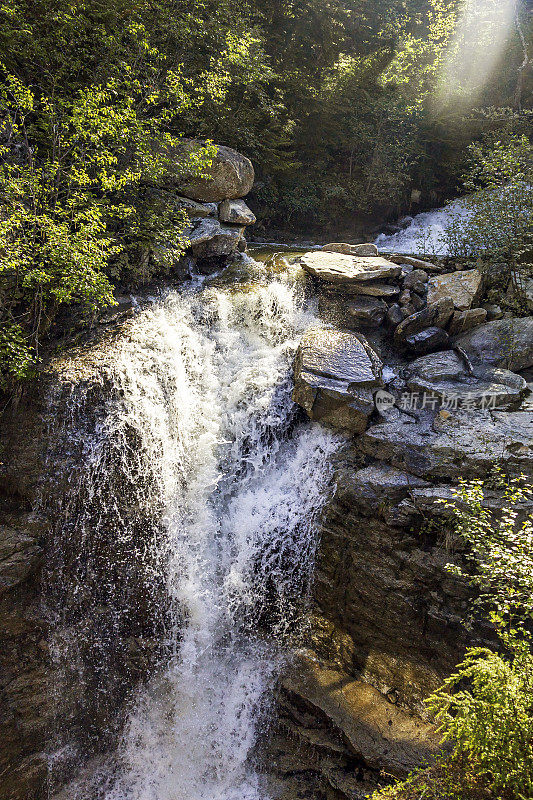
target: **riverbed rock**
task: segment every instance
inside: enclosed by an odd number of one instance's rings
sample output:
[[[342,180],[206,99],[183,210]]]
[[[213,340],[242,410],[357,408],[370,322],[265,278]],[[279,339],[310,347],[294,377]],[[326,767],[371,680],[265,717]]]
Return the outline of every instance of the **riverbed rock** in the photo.
[[[205,171],[209,177],[203,178],[191,176],[183,173],[183,159],[203,146],[200,140],[184,139],[174,148],[170,154],[176,165],[174,170],[170,169],[160,182],[162,186],[176,189],[187,198],[203,202],[218,202],[228,199],[237,199],[246,196],[251,189],[254,181],[254,169],[252,163],[247,157],[228,147],[221,145],[215,145],[216,153],[211,164]]]
[[[243,200],[225,200],[220,203],[219,210],[219,217],[221,221],[233,224],[242,225],[253,225],[256,221],[256,217]]]
[[[503,367],[515,371],[519,371],[533,366],[533,317],[524,317],[495,320],[479,326],[465,334],[461,334],[454,339],[455,343],[465,350],[469,357],[491,365]]]
[[[244,226],[234,226],[222,223],[215,219],[205,218],[186,230],[185,234],[190,242],[189,251],[194,258],[214,258],[233,254],[237,249],[244,232]]]
[[[379,254],[377,246],[371,243],[358,244],[338,243],[331,243],[320,247],[321,251],[328,252],[337,253],[355,256],[378,256]]]
[[[394,334],[395,343],[400,346],[405,343],[406,339],[428,328],[433,327],[444,328],[453,312],[453,301],[449,298],[442,298],[434,303],[430,304],[425,308],[406,318],[397,328]]]
[[[424,285],[428,283],[429,277],[426,271],[421,269],[413,269],[413,271],[408,274],[403,281],[403,285],[405,289],[415,289],[416,292],[420,288],[420,284]]]
[[[410,352],[420,355],[433,352],[437,350],[441,350],[449,345],[449,337],[446,331],[436,326],[432,326],[423,330],[406,337],[404,343]]]
[[[414,417],[402,415],[399,419],[373,426],[357,439],[357,447],[367,455],[428,480],[433,478],[482,477],[487,475],[496,461],[511,474],[523,472],[530,475],[533,471],[533,415],[522,411],[510,412],[486,410],[475,408],[471,410],[460,409],[444,416],[421,413]]]
[[[432,272],[438,272],[442,271],[440,266],[416,257],[400,254],[392,254],[387,257],[394,263],[402,265],[408,265],[416,269]]]
[[[433,276],[428,283],[428,304],[434,303],[443,298],[451,298],[455,307],[460,310],[465,310],[470,308],[479,294],[482,282],[482,277],[481,272],[477,269],[472,269],[443,274],[438,276]]]
[[[299,346],[295,360],[293,400],[304,409],[310,418],[340,429],[355,433],[365,430],[370,415],[375,408],[373,394],[382,384],[381,375],[382,364],[363,336],[351,332],[325,328],[311,328],[304,336]]]
[[[448,331],[451,336],[456,335],[467,331],[485,322],[487,318],[487,311],[483,308],[475,308],[462,311],[455,311],[448,325]]]
[[[476,368],[474,375],[470,374],[461,358],[453,350],[431,354],[417,359],[410,364],[406,371],[406,380],[408,389],[422,397],[432,398],[432,403],[437,397],[439,406],[446,402],[452,410],[465,404],[472,408],[490,407],[494,408],[519,403],[527,389],[526,381],[521,376],[504,369],[481,365]]]
[[[396,265],[378,256],[371,256],[365,257],[319,251],[313,251],[305,254],[301,259],[301,266],[313,276],[327,283],[356,284],[399,276],[402,270]]]

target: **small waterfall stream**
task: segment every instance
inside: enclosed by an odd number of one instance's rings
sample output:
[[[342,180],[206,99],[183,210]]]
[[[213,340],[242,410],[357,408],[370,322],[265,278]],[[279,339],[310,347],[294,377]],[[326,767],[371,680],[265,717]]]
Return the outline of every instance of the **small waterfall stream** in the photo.
[[[102,526],[110,527],[126,561],[146,562],[145,580],[152,578],[165,611],[159,668],[133,698],[116,755],[91,791],[105,800],[263,800],[266,796],[251,755],[269,707],[271,691],[303,611],[311,577],[316,544],[315,519],[326,497],[330,476],[328,458],[340,444],[335,435],[301,420],[291,399],[290,367],[300,335],[314,319],[307,307],[295,272],[238,286],[175,292],[138,314],[113,351],[106,380],[112,387],[95,431],[91,430],[82,474],[83,492],[92,496],[99,511],[78,511],[72,529],[87,531],[80,540],[87,543]],[[70,800],[88,800],[90,792],[73,784],[68,794]],[[110,598],[116,613],[120,617],[120,599]]]

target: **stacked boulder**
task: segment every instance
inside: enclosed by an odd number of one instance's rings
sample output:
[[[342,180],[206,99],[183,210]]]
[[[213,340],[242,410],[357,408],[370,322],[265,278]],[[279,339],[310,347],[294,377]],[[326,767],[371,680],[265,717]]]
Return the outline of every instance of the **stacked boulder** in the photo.
[[[169,170],[153,190],[172,194],[172,200],[176,208],[185,211],[190,222],[184,233],[190,243],[185,259],[180,259],[175,266],[178,271],[190,272],[195,265],[203,272],[209,272],[217,268],[238,250],[246,249],[244,234],[246,226],[254,224],[257,219],[242,198],[248,194],[254,182],[254,167],[247,157],[228,147],[218,145],[206,178],[183,174],[183,158],[201,147],[202,143],[195,140],[183,140],[173,157],[175,171]],[[152,252],[150,256],[156,263],[168,261],[168,253],[172,250],[170,242],[168,247],[162,246],[159,250]]]

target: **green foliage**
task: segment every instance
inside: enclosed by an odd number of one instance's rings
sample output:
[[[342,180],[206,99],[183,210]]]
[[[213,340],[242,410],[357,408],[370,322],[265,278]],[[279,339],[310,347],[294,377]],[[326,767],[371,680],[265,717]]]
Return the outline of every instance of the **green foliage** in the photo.
[[[486,648],[470,648],[456,670],[426,702],[438,721],[444,738],[453,743],[453,761],[469,763],[486,786],[493,792],[505,792],[517,800],[533,794],[533,654],[531,650],[531,624],[533,620],[533,513],[531,509],[532,492],[524,476],[506,480],[500,471],[496,471],[491,482],[461,480],[453,506],[457,532],[469,547],[470,555],[468,578],[477,591],[477,604],[488,610],[501,645],[501,652],[494,652]],[[496,511],[488,501],[489,486],[496,486],[501,495],[501,506]],[[457,567],[449,568],[456,573],[462,573]]]

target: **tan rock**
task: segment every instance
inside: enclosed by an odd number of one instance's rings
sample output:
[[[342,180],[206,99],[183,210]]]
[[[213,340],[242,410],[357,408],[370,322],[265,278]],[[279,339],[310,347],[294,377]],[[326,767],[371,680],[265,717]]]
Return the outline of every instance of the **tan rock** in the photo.
[[[355,256],[378,256],[379,254],[377,246],[372,243],[357,244],[341,243],[331,243],[322,247],[320,251],[337,253]]]
[[[362,759],[369,767],[401,777],[423,762],[436,756],[440,749],[440,738],[433,727],[389,702],[375,688],[344,673],[321,665],[318,661],[301,655],[295,661],[282,681],[283,687],[326,716],[333,729],[339,732],[353,754]]]
[[[434,276],[429,280],[428,287],[428,304],[434,303],[442,298],[448,297],[452,299],[455,307],[460,310],[470,309],[481,287],[482,277],[480,270],[472,269]]]
[[[235,200],[226,200],[221,203],[219,209],[219,217],[221,221],[233,224],[244,225],[253,225],[256,221],[256,217],[243,200],[239,199]]]
[[[485,322],[487,317],[487,309],[479,308],[462,311],[455,311],[449,323],[448,330],[450,335],[454,335],[465,332]]]
[[[401,272],[401,268],[389,261],[378,256],[352,256],[343,254],[320,251],[313,251],[305,254],[301,259],[301,265],[304,269],[315,277],[328,283],[354,284],[363,282],[397,277]]]

